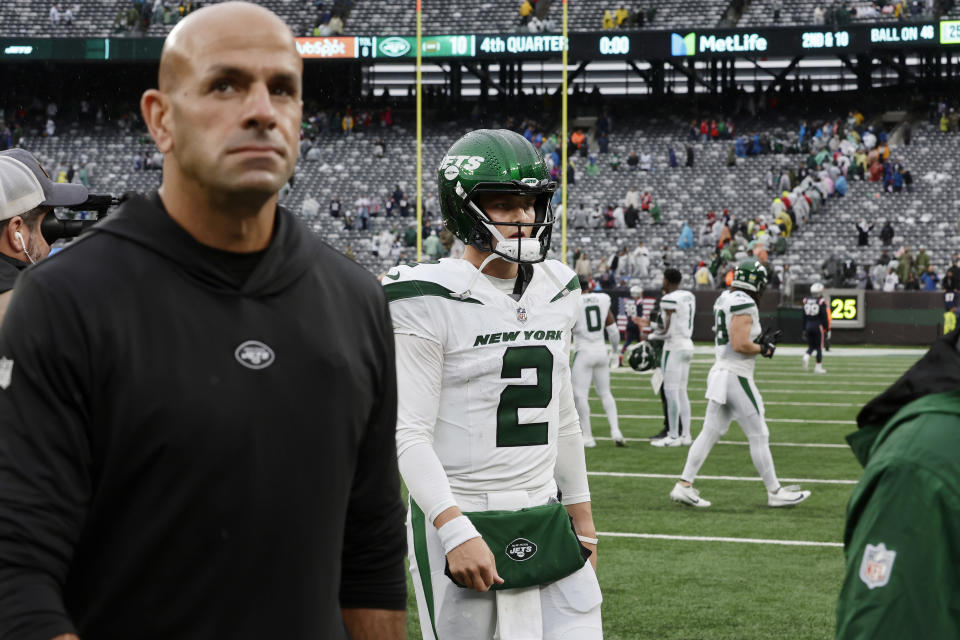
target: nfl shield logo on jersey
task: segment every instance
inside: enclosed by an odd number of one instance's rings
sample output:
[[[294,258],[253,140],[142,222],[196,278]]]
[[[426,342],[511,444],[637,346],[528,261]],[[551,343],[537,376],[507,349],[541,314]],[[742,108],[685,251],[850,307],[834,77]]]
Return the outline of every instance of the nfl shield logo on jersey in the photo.
[[[5,389],[11,384],[14,361],[5,357],[0,357],[0,389]]]
[[[882,542],[876,546],[867,544],[864,553],[859,574],[862,581],[871,589],[885,586],[889,581],[896,555],[896,551],[888,550]]]
[[[527,322],[528,317],[526,309],[523,307],[518,307],[516,312],[518,321],[524,324]]]

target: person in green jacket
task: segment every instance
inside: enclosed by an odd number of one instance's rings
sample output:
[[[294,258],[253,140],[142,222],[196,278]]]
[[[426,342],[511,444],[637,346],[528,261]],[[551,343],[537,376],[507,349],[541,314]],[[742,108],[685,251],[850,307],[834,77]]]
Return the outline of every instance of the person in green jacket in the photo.
[[[897,638],[960,638],[960,607],[957,598],[960,593],[960,397],[960,329],[938,339],[927,354],[886,391],[866,405],[858,416],[859,430],[846,438],[865,471],[848,504],[844,540],[846,570],[837,608],[836,640],[881,640]]]

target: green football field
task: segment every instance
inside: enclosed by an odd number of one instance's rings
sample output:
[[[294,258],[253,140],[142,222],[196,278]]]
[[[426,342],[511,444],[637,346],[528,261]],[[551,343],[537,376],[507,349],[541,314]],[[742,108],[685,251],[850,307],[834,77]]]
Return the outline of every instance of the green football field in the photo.
[[[599,532],[598,572],[604,596],[603,613],[605,639],[693,640],[832,639],[835,604],[843,574],[842,535],[846,503],[862,471],[843,438],[856,429],[855,418],[861,407],[893,382],[922,355],[893,355],[863,350],[826,353],[824,358],[825,376],[803,371],[797,349],[781,349],[772,360],[758,359],[755,379],[764,401],[776,471],[783,484],[799,484],[814,493],[805,503],[794,508],[772,509],[766,506],[766,492],[751,462],[744,435],[735,422],[709,456],[695,485],[713,506],[699,510],[672,502],[667,496],[683,466],[689,447],[659,449],[650,446],[647,439],[662,428],[661,404],[649,385],[649,377],[622,368],[610,376],[627,448],[616,448],[609,438],[609,428],[599,400],[591,393],[592,427],[599,444],[586,452],[595,521]],[[712,355],[698,352],[691,367],[689,387],[694,437],[700,432],[706,402],[703,397]],[[408,610],[409,638],[421,637],[411,585]]]

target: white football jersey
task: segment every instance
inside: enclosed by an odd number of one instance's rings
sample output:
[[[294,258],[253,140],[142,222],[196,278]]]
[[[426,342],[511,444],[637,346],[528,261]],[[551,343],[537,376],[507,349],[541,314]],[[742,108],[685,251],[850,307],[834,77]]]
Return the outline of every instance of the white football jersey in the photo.
[[[455,495],[518,490],[539,491],[553,483],[559,426],[577,421],[571,394],[568,402],[561,403],[561,389],[569,389],[569,338],[580,309],[580,285],[574,272],[554,259],[533,266],[533,275],[519,302],[496,288],[485,276],[474,279],[476,268],[462,259],[442,259],[438,263],[395,267],[382,279],[396,333],[414,335],[439,343],[444,350],[439,412],[432,436],[434,448]]]
[[[581,295],[581,307],[573,331],[573,351],[578,351],[590,348],[596,349],[605,348],[605,330],[606,322],[611,305],[611,300],[608,294],[601,292],[591,292]]]
[[[660,301],[661,314],[664,318],[667,311],[672,311],[668,330],[664,338],[664,350],[693,350],[692,336],[696,305],[696,300],[693,292],[678,289],[662,297]]]
[[[752,321],[749,338],[754,341],[761,333],[761,329],[757,305],[753,298],[744,291],[729,289],[722,292],[715,302],[713,309],[714,319],[716,366],[743,376],[752,376],[754,371],[756,355],[745,355],[734,351],[730,343],[730,326],[734,315],[747,314],[751,317]]]

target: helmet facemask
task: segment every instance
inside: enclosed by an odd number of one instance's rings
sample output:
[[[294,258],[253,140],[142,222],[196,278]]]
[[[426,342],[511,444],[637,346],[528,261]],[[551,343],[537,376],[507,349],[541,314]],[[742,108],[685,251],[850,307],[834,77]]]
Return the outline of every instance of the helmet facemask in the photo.
[[[552,228],[555,221],[551,201],[557,186],[555,182],[530,178],[505,182],[478,182],[467,194],[458,181],[455,193],[462,199],[463,209],[475,222],[469,238],[470,244],[480,251],[492,253],[510,262],[529,264],[541,262],[545,259],[551,243]],[[495,222],[474,200],[483,193],[491,193],[534,197],[534,222]],[[530,228],[530,237],[524,237],[524,228]]]

